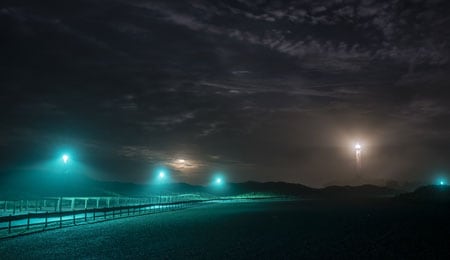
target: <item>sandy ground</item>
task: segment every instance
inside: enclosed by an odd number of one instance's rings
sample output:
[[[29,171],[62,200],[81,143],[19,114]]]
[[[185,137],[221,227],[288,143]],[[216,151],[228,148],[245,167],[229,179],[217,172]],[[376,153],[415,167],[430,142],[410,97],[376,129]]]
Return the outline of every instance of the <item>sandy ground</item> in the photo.
[[[85,225],[50,231],[0,241],[0,259],[69,259],[73,258],[96,259],[114,258],[213,259],[276,259],[297,258],[318,259],[409,259],[413,258],[430,259],[450,259],[450,226],[448,220],[450,209],[449,205],[432,205],[397,203],[385,200],[368,200],[355,202],[332,201],[268,202],[236,203],[221,203],[192,208],[186,210],[122,219],[89,225]]]

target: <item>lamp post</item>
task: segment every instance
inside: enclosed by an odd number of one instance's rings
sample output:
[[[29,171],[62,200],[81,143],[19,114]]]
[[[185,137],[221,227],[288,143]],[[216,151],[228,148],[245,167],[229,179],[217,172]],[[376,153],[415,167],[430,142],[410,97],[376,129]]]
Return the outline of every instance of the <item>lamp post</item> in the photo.
[[[159,184],[163,184],[166,180],[167,179],[166,172],[164,170],[160,170],[158,173],[158,180]],[[163,192],[162,187],[159,193],[159,208],[161,212],[162,210],[162,194]]]
[[[357,173],[360,174],[362,167],[362,146],[358,143],[356,143],[354,147],[355,152],[356,168]]]
[[[66,174],[68,171],[68,166],[70,158],[69,155],[65,154],[63,154],[62,158],[61,158],[64,165],[64,170],[63,170]],[[62,193],[61,193],[59,201],[59,211],[62,212],[62,200],[63,198]]]
[[[66,166],[69,160],[69,156],[66,154],[65,153],[62,157],[63,162]]]
[[[217,196],[222,196],[226,188],[226,179],[223,174],[224,173],[216,173],[214,177],[213,175],[211,182],[210,183],[211,191]]]

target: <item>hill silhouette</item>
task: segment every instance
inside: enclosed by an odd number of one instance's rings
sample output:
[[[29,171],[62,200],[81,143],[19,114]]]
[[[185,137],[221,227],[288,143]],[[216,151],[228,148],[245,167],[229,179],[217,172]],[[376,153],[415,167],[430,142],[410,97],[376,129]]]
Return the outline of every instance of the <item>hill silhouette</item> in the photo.
[[[319,189],[310,187],[300,184],[280,182],[257,182],[251,181],[240,183],[229,183],[219,186],[210,185],[206,186],[194,185],[183,183],[168,183],[163,185],[126,183],[118,182],[107,182],[94,180],[83,175],[55,175],[19,174],[14,178],[2,181],[0,185],[1,190],[0,194],[0,198],[11,199],[58,196],[125,196],[136,197],[156,195],[163,193],[168,194],[180,194],[187,193],[210,194],[222,196],[245,194],[253,193],[288,196],[295,196],[303,198],[321,198],[364,197],[383,197],[394,196],[400,193],[400,191],[389,188],[372,185],[350,186],[331,186]]]

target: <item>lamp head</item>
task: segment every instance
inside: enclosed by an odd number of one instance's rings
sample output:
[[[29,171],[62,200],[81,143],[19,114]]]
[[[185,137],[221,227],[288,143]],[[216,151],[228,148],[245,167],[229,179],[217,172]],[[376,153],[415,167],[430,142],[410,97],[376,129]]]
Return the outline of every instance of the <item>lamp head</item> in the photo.
[[[66,154],[65,153],[62,157],[63,163],[66,164],[67,164],[69,160],[69,156]]]

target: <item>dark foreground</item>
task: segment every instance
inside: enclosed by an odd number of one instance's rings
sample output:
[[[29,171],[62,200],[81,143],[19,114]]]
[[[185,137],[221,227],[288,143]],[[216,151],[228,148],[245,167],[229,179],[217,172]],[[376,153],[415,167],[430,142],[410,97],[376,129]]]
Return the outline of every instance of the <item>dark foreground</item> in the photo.
[[[246,258],[272,259],[287,258],[318,258],[333,259],[340,258],[379,259],[450,259],[450,227],[449,223],[450,209],[448,204],[416,204],[383,200],[367,200],[358,202],[330,201],[226,203],[203,206],[186,210],[124,219],[51,231],[0,241],[0,259],[32,258],[58,259],[77,258],[192,258],[209,258],[213,259]]]

